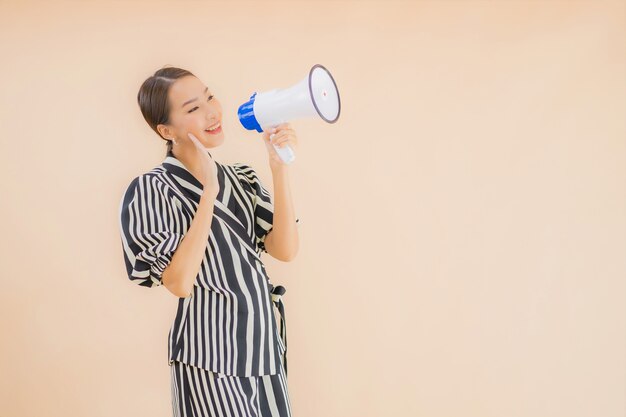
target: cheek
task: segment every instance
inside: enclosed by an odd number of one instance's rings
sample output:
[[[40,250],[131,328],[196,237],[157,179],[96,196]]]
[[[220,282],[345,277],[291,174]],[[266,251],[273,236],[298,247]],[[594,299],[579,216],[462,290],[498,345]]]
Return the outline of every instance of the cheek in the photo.
[[[198,109],[196,111],[188,115],[182,122],[182,128],[186,130],[203,130],[205,122],[202,117],[194,113],[198,113]]]
[[[187,117],[190,115],[178,115],[174,118],[171,118],[170,123],[179,134],[185,134],[193,124],[191,123],[193,118]]]

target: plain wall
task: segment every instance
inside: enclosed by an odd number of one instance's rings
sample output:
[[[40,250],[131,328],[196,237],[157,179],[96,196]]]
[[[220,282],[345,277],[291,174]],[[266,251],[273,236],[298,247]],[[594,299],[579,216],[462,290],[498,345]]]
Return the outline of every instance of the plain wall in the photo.
[[[304,78],[314,63],[330,69],[340,90],[342,113],[336,125],[312,118],[292,121],[300,143],[290,175],[295,208],[300,219],[300,251],[294,262],[284,263],[263,254],[272,282],[285,286],[291,404],[295,417],[427,416],[432,417],[617,417],[626,415],[626,11],[624,1],[443,1],[249,2],[181,1],[0,2],[0,136],[2,259],[0,302],[0,413],[4,416],[171,416],[171,395],[166,341],[178,300],[163,287],[148,289],[136,286],[126,276],[118,227],[118,203],[131,178],[162,163],[166,145],[143,121],[135,97],[142,81],[165,64],[189,69],[212,88],[224,106],[225,143],[213,153],[221,163],[245,162],[255,167],[267,188],[273,190],[266,150],[258,133],[243,130],[236,117],[237,109],[253,92],[288,87]]]

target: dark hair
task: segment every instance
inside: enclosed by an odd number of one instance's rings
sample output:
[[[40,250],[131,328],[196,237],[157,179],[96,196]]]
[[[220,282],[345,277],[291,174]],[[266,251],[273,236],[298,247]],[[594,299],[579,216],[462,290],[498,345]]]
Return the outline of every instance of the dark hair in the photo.
[[[172,150],[172,141],[164,138],[157,130],[157,125],[169,123],[170,104],[168,98],[168,92],[170,87],[176,80],[185,76],[196,76],[188,70],[175,67],[167,66],[158,70],[143,82],[138,93],[137,98],[140,109],[144,118],[151,128],[163,139],[167,142],[167,154]]]

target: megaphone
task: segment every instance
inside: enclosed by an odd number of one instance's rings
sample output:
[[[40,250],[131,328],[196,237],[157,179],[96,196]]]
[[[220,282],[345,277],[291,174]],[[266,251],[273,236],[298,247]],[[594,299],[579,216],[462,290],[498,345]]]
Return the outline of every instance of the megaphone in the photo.
[[[298,83],[289,88],[273,90],[259,93],[255,92],[251,95],[250,100],[240,106],[238,110],[238,118],[244,128],[261,132],[296,118],[307,117],[319,115],[325,122],[334,123],[338,120],[340,113],[340,96],[335,82],[329,71],[323,65],[315,64],[310,70],[308,75]],[[295,158],[293,151],[288,145],[281,148],[276,145],[272,145],[281,159],[289,165]]]

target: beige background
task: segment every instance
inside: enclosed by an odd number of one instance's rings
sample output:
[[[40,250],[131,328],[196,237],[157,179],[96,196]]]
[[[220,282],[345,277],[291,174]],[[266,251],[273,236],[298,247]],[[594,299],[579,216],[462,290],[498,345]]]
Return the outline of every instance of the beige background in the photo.
[[[242,129],[235,112],[252,92],[288,87],[302,79],[317,62],[331,70],[341,91],[342,115],[334,126],[315,119],[292,121],[301,143],[292,170],[293,203],[300,218],[301,248],[297,260],[286,264],[264,255],[273,283],[286,285],[291,400],[295,417],[342,416],[618,417],[626,415],[626,9],[623,1],[440,1],[398,2],[69,2],[0,1],[0,102],[2,258],[0,301],[0,413],[4,416],[171,416],[166,338],[178,301],[163,287],[151,290],[134,286],[125,275],[117,221],[119,198],[133,177],[161,163],[166,147],[142,119],[135,98],[141,82],[163,64],[188,68],[214,89],[224,107],[225,144],[214,152],[219,162],[249,162],[272,191],[271,174],[260,134]]]

